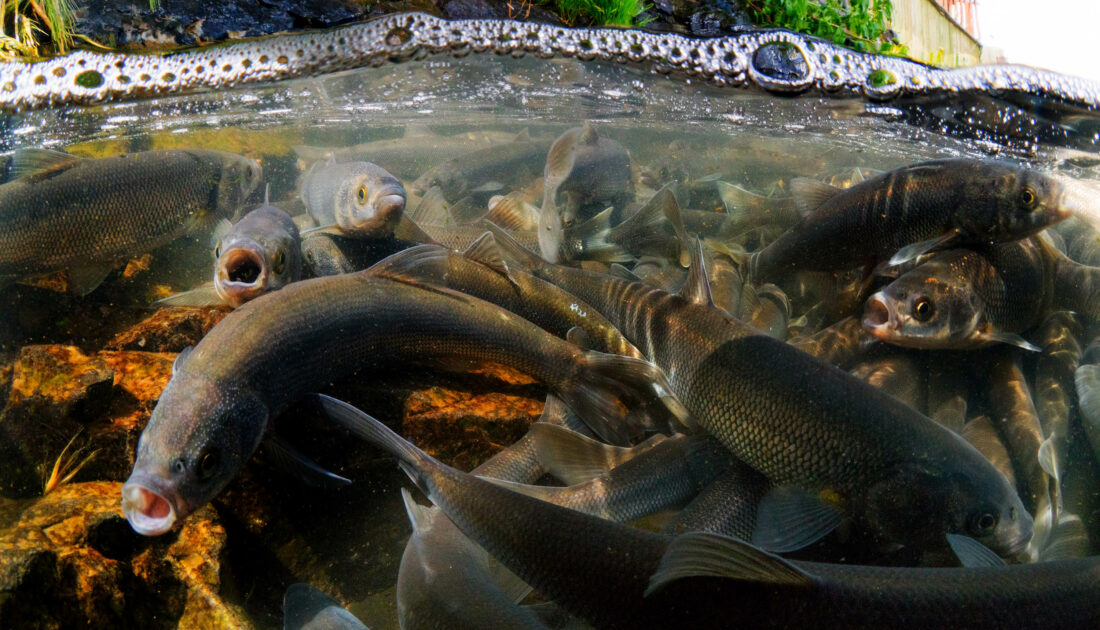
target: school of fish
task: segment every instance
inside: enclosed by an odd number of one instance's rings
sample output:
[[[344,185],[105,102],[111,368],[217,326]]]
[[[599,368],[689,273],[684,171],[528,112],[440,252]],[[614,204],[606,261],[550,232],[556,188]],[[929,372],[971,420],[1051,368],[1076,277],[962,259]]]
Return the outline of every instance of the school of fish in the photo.
[[[396,610],[402,628],[666,628],[676,624],[757,628],[1100,628],[1100,493],[1088,486],[1100,459],[1100,234],[1092,224],[1100,198],[1078,182],[1043,169],[998,160],[957,157],[884,168],[874,162],[827,174],[815,160],[770,163],[772,189],[680,141],[643,163],[612,129],[586,123],[549,134],[491,132],[450,137],[426,132],[347,147],[299,147],[297,196],[247,205],[265,182],[257,160],[204,149],[141,152],[108,158],[80,158],[57,150],[20,149],[0,193],[0,288],[65,269],[72,293],[87,296],[129,260],[184,236],[211,239],[210,281],[159,301],[156,306],[221,304],[234,309],[195,345],[181,353],[138,444],[120,508],[136,533],[161,536],[221,493],[261,446],[309,482],[356,493],[356,485],[302,455],[270,427],[296,401],[314,400],[331,422],[395,458],[420,495],[400,489],[412,529],[396,581]],[[364,411],[331,396],[331,384],[400,368],[462,370],[482,362],[507,366],[546,386],[544,415],[523,438],[467,473],[444,465]],[[286,628],[363,628],[338,602],[308,585],[296,584],[285,595]]]

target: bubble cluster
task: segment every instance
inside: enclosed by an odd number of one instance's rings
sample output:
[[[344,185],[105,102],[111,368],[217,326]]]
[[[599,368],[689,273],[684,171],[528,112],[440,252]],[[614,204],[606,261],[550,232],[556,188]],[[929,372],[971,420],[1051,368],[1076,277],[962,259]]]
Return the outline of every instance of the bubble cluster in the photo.
[[[79,52],[38,63],[0,63],[0,108],[15,111],[51,106],[116,101],[310,76],[363,66],[375,66],[447,53],[457,56],[485,52],[518,56],[563,57],[645,65],[660,73],[706,80],[717,85],[752,86],[783,94],[811,91],[886,100],[900,96],[975,91],[1018,92],[1055,99],[1090,110],[1100,109],[1100,86],[1085,80],[1020,66],[987,66],[944,71],[910,61],[852,51],[818,39],[780,30],[763,29],[721,38],[703,39],[622,29],[571,28],[506,20],[447,20],[420,13],[401,13],[325,32],[285,35],[166,55]]]

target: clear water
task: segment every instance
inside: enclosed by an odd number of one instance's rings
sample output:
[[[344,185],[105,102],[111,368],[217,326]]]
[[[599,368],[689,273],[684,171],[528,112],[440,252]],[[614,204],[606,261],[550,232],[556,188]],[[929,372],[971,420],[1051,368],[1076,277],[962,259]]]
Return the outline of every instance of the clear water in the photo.
[[[598,63],[475,55],[460,59],[438,58],[243,89],[65,110],[49,110],[9,116],[3,122],[0,151],[40,146],[93,158],[150,149],[213,148],[241,153],[262,162],[271,202],[298,213],[297,186],[302,166],[292,148],[301,145],[337,147],[400,137],[515,134],[523,130],[548,141],[586,120],[629,150],[635,175],[668,158],[670,142],[680,143],[679,164],[700,177],[711,176],[758,192],[784,194],[794,177],[843,178],[855,171],[881,172],[923,160],[948,157],[997,158],[1083,180],[1098,177],[1087,155],[1064,148],[1084,145],[1098,119],[1063,120],[1062,147],[1026,136],[989,134],[972,114],[944,115],[932,104],[901,109],[852,99],[786,98],[671,79],[630,67]],[[355,479],[354,488],[338,492],[307,489],[265,461],[253,461],[214,505],[227,534],[218,595],[256,627],[278,627],[283,589],[292,582],[309,582],[336,597],[373,628],[397,628],[393,588],[408,526],[397,490],[406,482],[391,462],[366,447],[350,448],[304,403],[283,414],[285,434],[322,463]],[[0,363],[14,363],[22,347],[34,344],[71,344],[90,354],[152,312],[149,303],[167,292],[187,290],[209,280],[211,268],[210,235],[201,232],[152,253],[151,267],[131,279],[114,275],[85,299],[20,284],[3,290],[0,300]],[[1083,516],[1094,546],[1100,536],[1095,461],[1082,432],[1075,430],[1065,478],[1067,510]],[[452,383],[448,377],[384,377],[356,392],[342,392],[384,420],[399,421],[407,390]],[[66,424],[41,426],[48,452],[56,452],[84,411],[75,406]],[[944,364],[972,360],[972,356],[913,351],[923,372],[938,373]],[[91,463],[72,481],[125,480],[128,469]],[[5,490],[10,500],[29,501],[33,491],[13,482]],[[113,449],[134,452],[135,435]],[[262,185],[245,206],[259,205],[265,192]],[[1035,359],[1027,356],[1024,370],[1032,378]],[[107,456],[113,446],[95,442],[94,446]],[[979,383],[975,399],[987,396]],[[416,173],[404,176],[408,188]],[[262,507],[249,506],[253,495]],[[537,388],[523,393],[537,398]]]

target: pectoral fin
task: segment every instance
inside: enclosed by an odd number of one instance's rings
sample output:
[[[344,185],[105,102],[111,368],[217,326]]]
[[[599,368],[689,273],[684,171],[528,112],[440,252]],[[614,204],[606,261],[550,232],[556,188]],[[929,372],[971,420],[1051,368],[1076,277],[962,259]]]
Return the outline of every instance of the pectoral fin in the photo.
[[[798,550],[816,542],[830,533],[845,520],[845,515],[840,506],[803,489],[790,487],[776,487],[766,494],[758,508],[756,525],[752,537],[752,544],[777,554]]]
[[[898,250],[888,261],[889,266],[900,265],[915,259],[921,255],[937,249],[941,249],[950,245],[956,241],[959,235],[957,231],[952,230],[934,238],[910,244]]]
[[[696,577],[712,577],[749,582],[796,586],[807,586],[813,583],[814,577],[786,560],[737,539],[706,532],[694,532],[675,537],[661,560],[658,568],[651,578],[646,593],[647,597],[670,583],[680,579]]]

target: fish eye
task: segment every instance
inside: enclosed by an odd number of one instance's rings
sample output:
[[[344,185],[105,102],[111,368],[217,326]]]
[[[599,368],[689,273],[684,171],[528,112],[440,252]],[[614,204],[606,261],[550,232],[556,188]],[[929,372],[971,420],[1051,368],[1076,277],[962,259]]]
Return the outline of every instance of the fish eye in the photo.
[[[922,296],[914,303],[912,309],[912,316],[919,322],[926,322],[931,318],[934,312],[934,307],[932,302],[929,298]]]
[[[364,185],[360,185],[357,189],[356,193],[358,201],[361,203],[365,203],[368,197],[368,188]]]
[[[312,250],[306,250],[305,253],[306,262],[313,266],[314,261],[314,257],[312,253]]]
[[[969,524],[970,533],[976,536],[986,536],[992,533],[997,524],[997,516],[990,512],[980,512],[971,517]]]
[[[186,466],[185,461],[181,458],[176,460],[173,464],[173,468],[176,473],[181,474],[185,472]]]
[[[210,478],[216,472],[218,463],[218,454],[216,450],[210,449],[200,455],[198,463],[198,474],[201,479],[205,480]]]
[[[1019,201],[1022,206],[1029,209],[1033,208],[1036,204],[1037,200],[1037,196],[1035,192],[1031,187],[1025,186],[1021,190],[1019,194]]]
[[[280,251],[277,256],[274,262],[273,269],[276,274],[281,274],[283,271],[285,266],[286,258],[285,252]]]
[[[220,253],[221,249],[220,246],[220,242],[219,242],[215,249],[215,258],[220,258]]]

